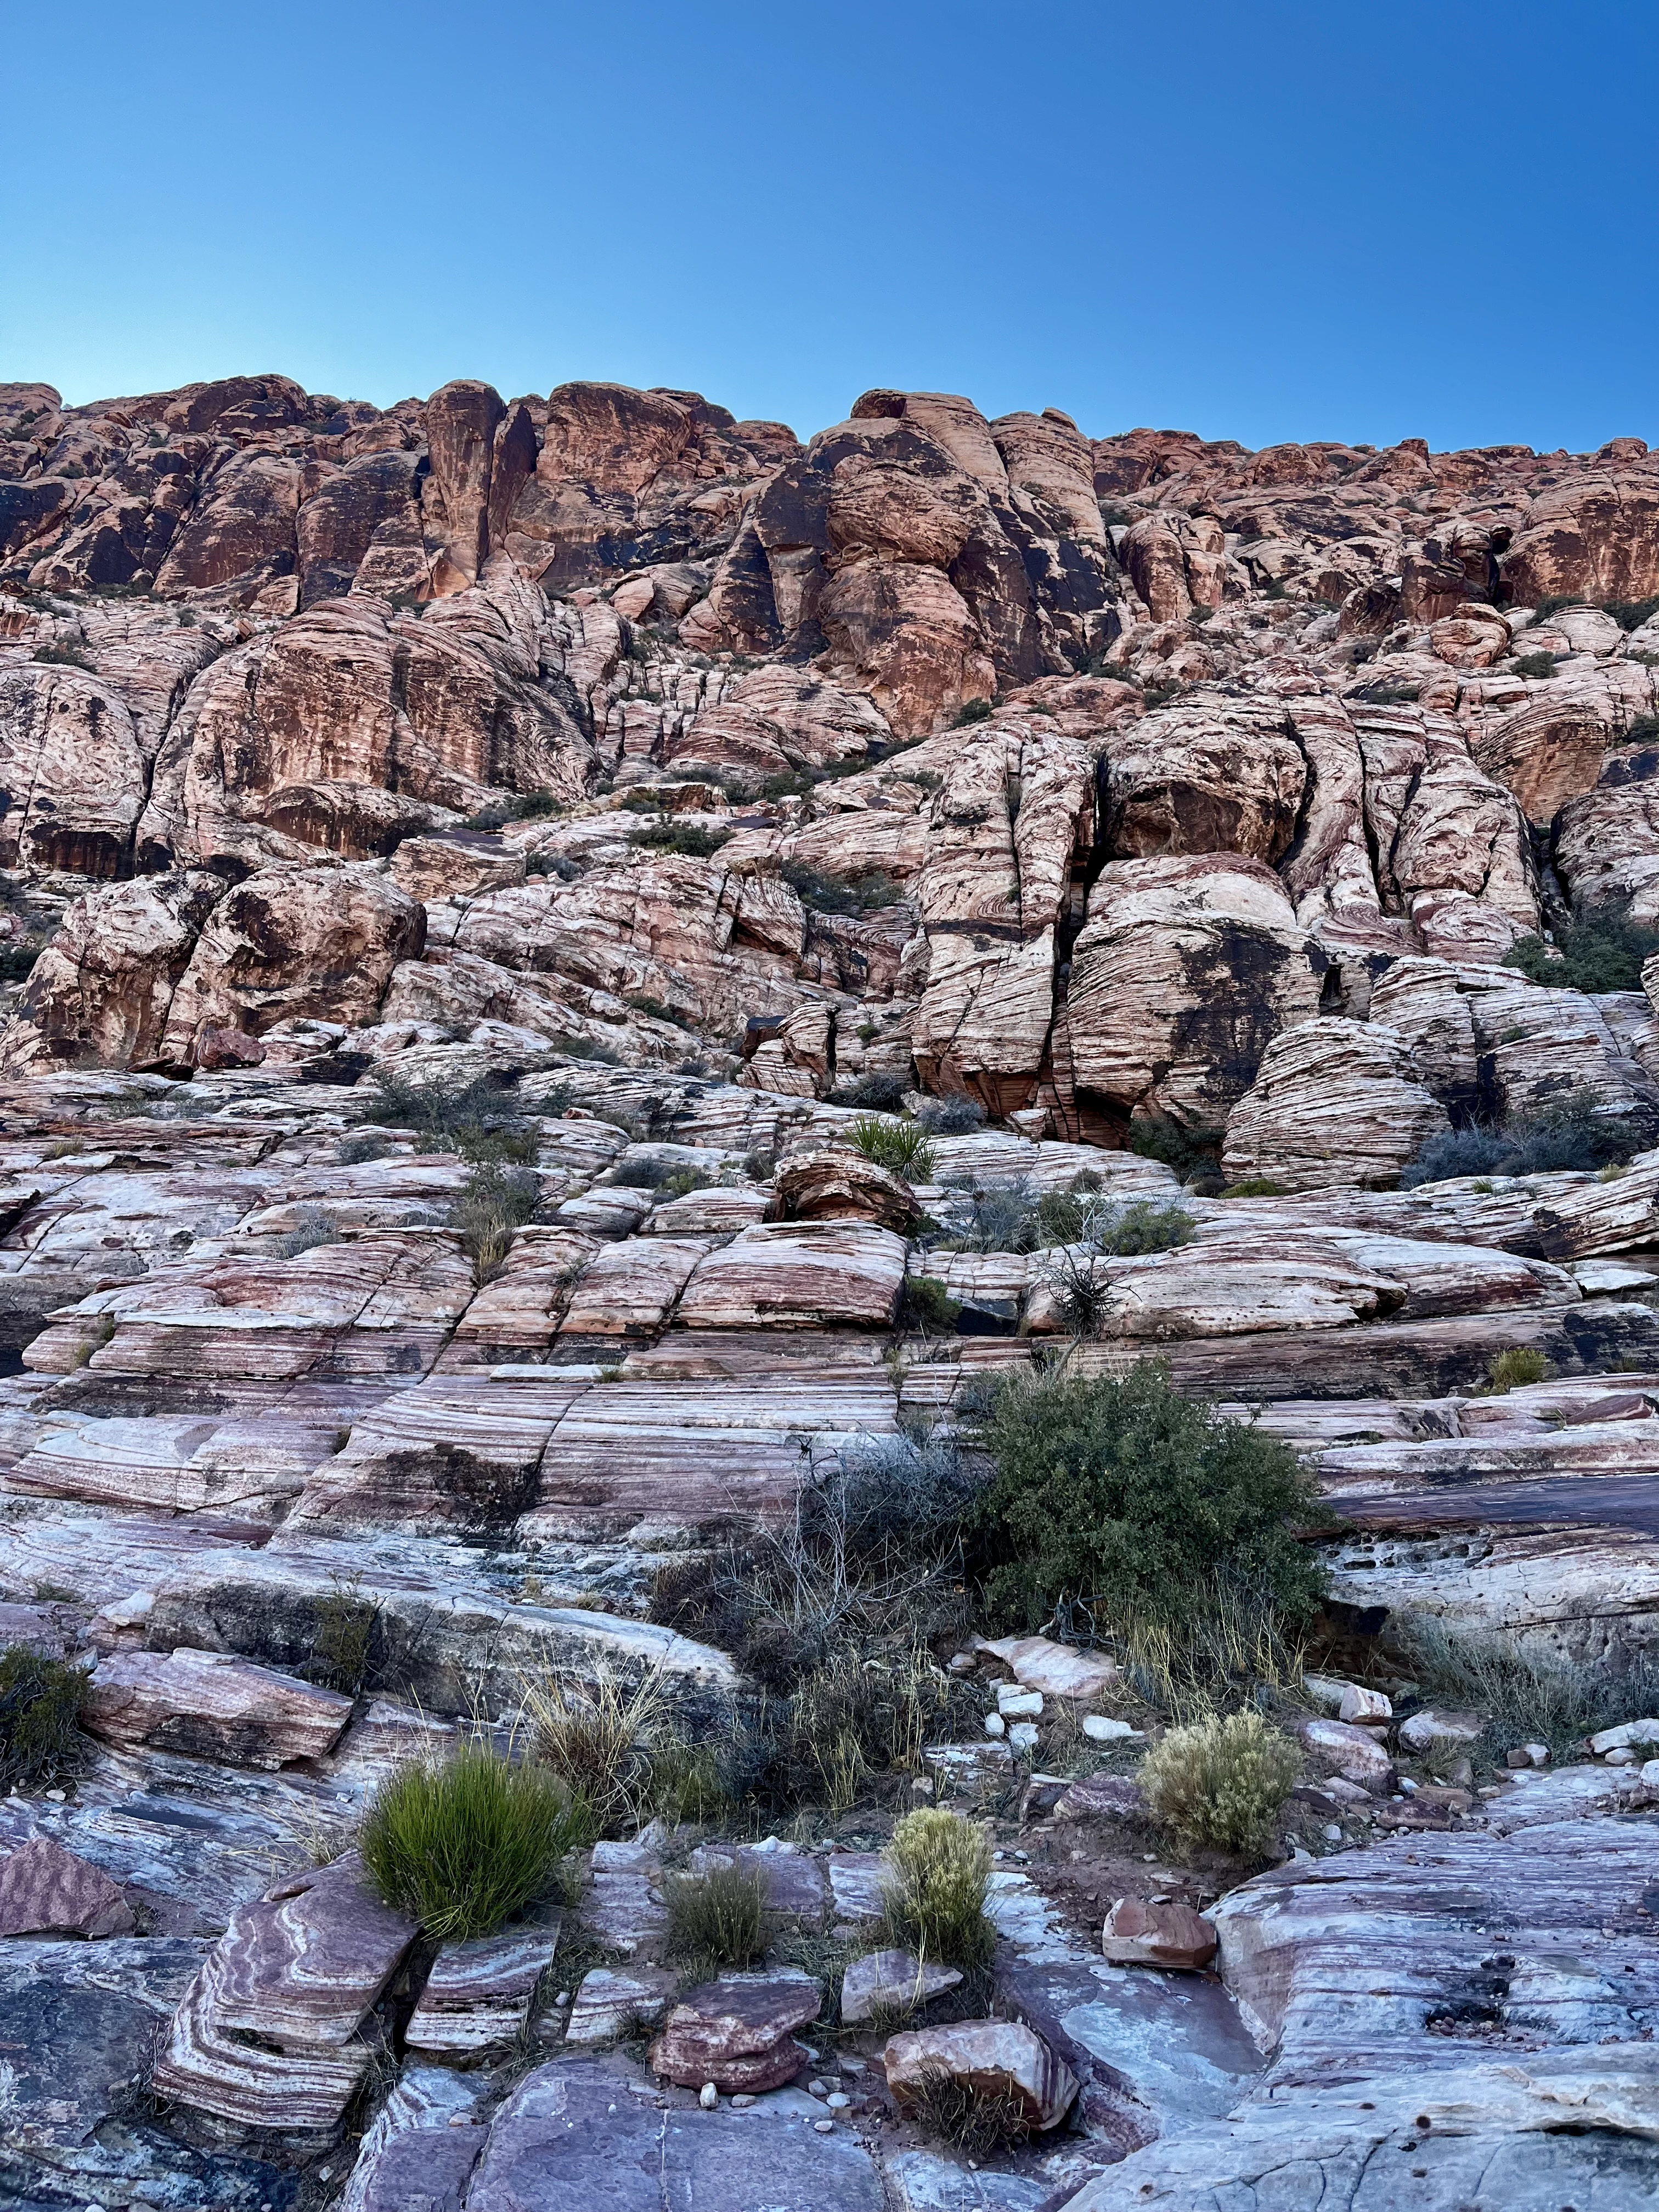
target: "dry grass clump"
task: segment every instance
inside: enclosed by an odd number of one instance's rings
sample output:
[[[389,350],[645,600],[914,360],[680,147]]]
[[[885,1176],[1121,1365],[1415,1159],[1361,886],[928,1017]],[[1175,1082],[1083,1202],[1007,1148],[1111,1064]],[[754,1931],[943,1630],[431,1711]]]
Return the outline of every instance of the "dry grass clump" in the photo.
[[[399,1769],[379,1789],[362,1824],[359,1844],[366,1870],[385,1901],[412,1912],[435,1939],[465,1940],[489,1934],[549,1891],[568,1852],[592,1838],[589,1811],[558,1777],[534,1763],[515,1766],[487,1748],[468,1747],[441,1764],[419,1759]]]
[[[664,1894],[669,1917],[669,1945],[674,1954],[684,1960],[718,1967],[746,1968],[765,1951],[769,1918],[763,1879],[759,1869],[734,1862],[711,1866],[702,1875],[671,1875],[665,1883]]]
[[[1172,1729],[1147,1756],[1139,1775],[1152,1811],[1185,1842],[1243,1854],[1261,1850],[1270,1843],[1274,1821],[1297,1777],[1301,1761],[1295,1747],[1253,1709]]]
[[[639,1821],[647,1808],[653,1784],[652,1741],[666,1728],[668,1696],[659,1679],[651,1674],[631,1685],[605,1671],[590,1686],[568,1686],[550,1673],[522,1685],[522,1706],[534,1757],[589,1805],[600,1832]]]
[[[501,1273],[517,1229],[533,1218],[540,1200],[540,1182],[532,1170],[487,1161],[474,1169],[451,1212],[451,1225],[459,1231],[462,1247],[471,1261],[473,1282],[481,1287]]]
[[[886,1871],[883,1885],[883,1930],[892,1941],[924,1958],[966,1969],[988,1964],[995,1946],[995,1931],[985,1911],[993,1862],[989,1830],[948,1809],[930,1808],[911,1812],[896,1824],[885,1855]]]
[[[1030,2117],[1023,2100],[1010,2088],[994,2093],[982,2092],[940,2067],[925,2069],[906,2100],[905,2114],[922,2132],[952,2145],[975,2160],[991,2154],[1006,2146],[1024,2141],[1031,2132]]]
[[[1535,1347],[1511,1346],[1494,1356],[1487,1369],[1487,1389],[1490,1395],[1506,1395],[1511,1390],[1547,1380],[1553,1370],[1544,1354]]]

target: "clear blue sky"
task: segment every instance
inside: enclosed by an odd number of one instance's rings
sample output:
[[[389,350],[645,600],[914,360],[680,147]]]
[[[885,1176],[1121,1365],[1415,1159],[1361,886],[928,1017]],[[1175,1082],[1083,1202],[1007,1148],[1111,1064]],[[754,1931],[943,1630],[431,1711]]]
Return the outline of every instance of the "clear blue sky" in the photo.
[[[0,380],[45,378],[74,402],[245,371],[282,369],[313,388],[386,404],[462,374],[487,377],[509,395],[584,377],[684,387],[808,434],[874,384],[965,392],[989,413],[1057,404],[1094,435],[1148,422],[1260,444],[1314,437],[1589,448],[1620,433],[1659,440],[1659,133],[1654,118],[1659,5],[1186,0],[1184,6],[967,0],[727,0],[295,5],[13,3],[0,20]]]

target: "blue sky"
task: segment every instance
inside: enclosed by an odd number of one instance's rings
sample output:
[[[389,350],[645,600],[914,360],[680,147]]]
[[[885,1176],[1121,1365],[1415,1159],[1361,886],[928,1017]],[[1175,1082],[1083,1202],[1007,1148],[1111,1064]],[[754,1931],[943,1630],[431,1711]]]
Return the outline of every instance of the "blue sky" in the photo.
[[[888,0],[521,5],[518,0],[253,8],[58,3],[5,9],[0,60],[0,380],[45,378],[76,401],[249,370],[280,369],[314,388],[386,404],[462,374],[487,377],[509,396],[582,377],[684,387],[808,434],[874,384],[965,392],[989,413],[1056,404],[1097,436],[1145,422],[1262,444],[1295,438],[1590,448],[1620,433],[1659,439],[1659,135],[1652,121],[1659,8],[1645,4],[1255,4]]]

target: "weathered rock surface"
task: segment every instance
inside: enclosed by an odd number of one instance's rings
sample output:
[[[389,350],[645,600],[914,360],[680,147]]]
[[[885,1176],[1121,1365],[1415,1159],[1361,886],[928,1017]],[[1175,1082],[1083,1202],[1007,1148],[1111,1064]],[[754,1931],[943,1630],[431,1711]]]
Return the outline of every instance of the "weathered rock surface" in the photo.
[[[908,1952],[888,1948],[866,1954],[850,1963],[843,1977],[841,1997],[841,2018],[843,2027],[882,2024],[921,2012],[933,1998],[960,1984],[963,1978],[958,1971],[921,1960]]]
[[[1069,2069],[1031,2028],[1008,2021],[964,2021],[906,2032],[890,2038],[882,2055],[889,2087],[902,2108],[917,2095],[930,2075],[941,2074],[987,2098],[1006,2097],[1018,2103],[1032,2129],[1043,2132],[1058,2125],[1076,2097],[1079,2084]]]
[[[217,1652],[177,1649],[170,1654],[122,1653],[100,1662],[88,1685],[85,1723],[93,1733],[118,1744],[161,1748],[270,1770],[331,1750],[351,1714],[350,1699]]]
[[[755,2093],[776,2088],[794,2079],[806,2064],[808,2055],[794,2039],[794,2031],[818,2017],[823,1998],[821,1984],[811,1976],[793,1970],[732,1975],[689,1991],[670,2011],[662,2032],[651,2047],[651,2065],[664,2078],[691,2088],[712,2081],[720,2093]]]
[[[258,375],[70,409],[46,386],[0,386],[0,941],[14,973],[0,1050],[0,1637],[92,1662],[94,1747],[71,1791],[0,1804],[0,1894],[27,1891],[0,1974],[13,2071],[0,2190],[34,2201],[282,2203],[292,2173],[123,2100],[165,2021],[176,2084],[231,2128],[331,2129],[380,2047],[403,2076],[369,2130],[346,2210],[643,2197],[1034,2212],[1033,2182],[808,2133],[783,2113],[639,2106],[621,2076],[556,2062],[508,2093],[406,2055],[487,2056],[521,2031],[533,1961],[522,1939],[429,1963],[330,1876],[256,1902],[400,1757],[518,1714],[526,1674],[658,1676],[703,1728],[747,1687],[726,1655],[639,1617],[685,1548],[791,1522],[801,1491],[874,1441],[963,1419],[978,1385],[1053,1348],[1067,1267],[1100,1283],[1103,1333],[1066,1353],[1075,1373],[1121,1373],[1145,1354],[1305,1453],[1328,1498],[1333,1601],[1360,1638],[1401,1610],[1531,1639],[1616,1680],[1659,1620],[1659,1023],[1626,953],[1595,992],[1537,983],[1504,961],[1517,939],[1612,906],[1644,925],[1659,910],[1656,460],[1634,439],[1591,455],[1237,445],[1148,430],[1092,440],[1056,410],[987,421],[965,398],[875,390],[809,443],[688,394],[582,382],[518,400],[467,379],[386,411]],[[1390,1729],[1358,1705],[1313,1723],[1309,1796],[1401,1831],[1384,1916],[1340,1890],[1347,1852],[1283,1874],[1313,1905],[1261,1974],[1289,2008],[1271,2094],[1239,2105],[1256,2063],[1212,1978],[1124,1972],[1061,1936],[1024,1877],[998,1870],[1002,1996],[1077,2077],[1092,2138],[1191,2200],[1572,2203],[1650,2196],[1618,1991],[1563,2060],[1522,2046],[1626,1910],[1567,1929],[1408,2153],[1425,2079],[1492,1995],[1486,1966],[1457,1965],[1445,2034],[1420,2033],[1422,1927],[1474,1885],[1422,1854],[1516,1842],[1527,1804],[1570,1815],[1585,1868],[1646,1812],[1644,1744],[1478,1799],[1451,1785],[1382,1799],[1394,1751],[1450,1762],[1463,1717],[1432,1708]],[[1604,1140],[1553,1172],[1394,1187],[1430,1136],[1589,1112]],[[603,1843],[580,1911],[654,2005],[665,1850]],[[1191,1241],[1135,1256],[1050,1243],[1035,1206],[1082,1178],[1085,1206],[1182,1205]],[[871,1854],[759,1853],[774,1908],[808,1931],[874,1910]],[[1034,1783],[1028,1814],[1132,1854],[1149,1841],[1133,1776]],[[453,1216],[485,1151],[524,1157],[541,1203],[477,1264]],[[1112,1685],[1107,1662],[1036,1638],[983,1654],[1067,1723]],[[848,1150],[852,1121],[934,1093],[932,1181],[908,1186]],[[995,1803],[1018,1778],[1007,1741],[928,1744],[921,1779]],[[590,1975],[568,2023],[610,2040],[626,2006]],[[326,1950],[340,1967],[329,2026],[295,1994]],[[1498,1394],[1492,1362],[1528,1350],[1554,1375]],[[358,1125],[384,1078],[409,1126]],[[1480,1904],[1484,1960],[1526,1948]],[[1375,2098],[1337,2076],[1349,2044],[1382,2083]],[[1283,1196],[1214,1197],[1224,1180],[1272,1182]],[[962,1309],[924,1322],[923,1276]]]
[[[1192,1971],[1206,1966],[1213,1956],[1218,1940],[1214,1925],[1204,1916],[1172,1900],[1147,1904],[1134,1897],[1118,1899],[1106,1917],[1103,1937],[1103,1954],[1112,1963]]]
[[[94,1939],[130,1935],[135,1929],[134,1917],[119,1887],[102,1870],[44,1837],[27,1844],[0,1858],[0,1936],[70,1936]]]

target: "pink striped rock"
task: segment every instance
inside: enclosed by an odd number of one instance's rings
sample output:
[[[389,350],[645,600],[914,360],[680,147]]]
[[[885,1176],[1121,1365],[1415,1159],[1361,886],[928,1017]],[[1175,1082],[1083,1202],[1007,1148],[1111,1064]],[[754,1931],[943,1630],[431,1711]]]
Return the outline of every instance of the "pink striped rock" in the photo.
[[[70,1936],[97,1938],[131,1934],[134,1926],[133,1916],[119,1887],[100,1869],[47,1838],[38,1838],[0,1859],[0,1936],[30,1935]]]
[[[83,1723],[89,1732],[118,1746],[145,1746],[242,1766],[271,1770],[330,1751],[353,1711],[351,1699],[226,1654],[179,1648],[171,1653],[123,1652],[101,1661],[90,1680]]]
[[[1069,2069],[1031,2028],[1012,2021],[982,2020],[927,2027],[891,2037],[884,2052],[888,2088],[902,2108],[916,2100],[928,2077],[943,2074],[987,2097],[1012,2096],[1023,2106],[1032,2127],[1041,2132],[1054,2128],[1063,2119],[1076,2096],[1079,2084]]]

